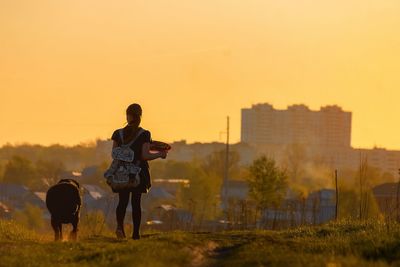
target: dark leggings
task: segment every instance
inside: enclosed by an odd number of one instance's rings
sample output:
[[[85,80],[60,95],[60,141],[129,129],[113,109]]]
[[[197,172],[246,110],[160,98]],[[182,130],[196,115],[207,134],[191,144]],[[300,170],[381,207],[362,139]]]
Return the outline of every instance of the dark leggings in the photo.
[[[131,194],[132,194],[131,200],[132,208],[132,215],[134,230],[133,228],[133,233],[134,235],[138,235],[141,221],[141,203],[140,205],[141,197],[141,193],[127,192],[120,192],[119,195],[119,202],[116,211],[116,216],[117,220],[118,228],[123,229],[125,215],[127,206],[128,206],[130,193]]]

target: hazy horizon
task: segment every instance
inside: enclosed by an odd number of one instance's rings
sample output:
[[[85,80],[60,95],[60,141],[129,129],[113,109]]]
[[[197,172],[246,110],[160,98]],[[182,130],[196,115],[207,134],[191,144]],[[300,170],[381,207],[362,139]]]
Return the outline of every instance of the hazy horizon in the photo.
[[[220,134],[226,127],[226,116],[231,116],[231,143],[240,141],[240,109],[259,103],[267,102],[282,110],[289,105],[302,103],[314,110],[322,106],[335,104],[352,113],[352,146],[367,148],[376,146],[391,149],[400,149],[400,126],[398,122],[400,89],[400,2],[395,0],[345,1],[296,1],[292,0],[272,1],[261,0],[247,1],[232,0],[180,1],[87,1],[69,0],[32,2],[26,0],[0,1],[0,93],[0,145],[20,143],[72,145],[95,140],[109,138],[114,130],[124,125],[126,106],[136,101],[144,107],[142,126],[152,132],[153,139],[170,142],[185,139],[188,143],[222,141],[226,138]]]
[[[68,147],[79,145],[93,145],[98,140],[110,140],[110,137],[102,138],[98,137],[93,139],[83,140],[79,142],[71,144],[53,143],[42,144],[38,143],[30,143],[29,141],[19,142],[12,143],[8,142],[0,144],[0,148],[6,145],[16,146],[21,145],[40,145],[45,146],[60,145]],[[217,142],[226,143],[226,138],[225,131],[221,131],[219,140],[202,141],[192,140],[194,141],[189,141],[185,139],[173,140],[169,140],[170,143],[182,141],[186,141],[187,144],[198,143],[206,143]],[[372,147],[356,147],[352,145],[353,148],[375,148],[373,147],[381,148],[390,149],[392,148],[383,147],[375,145]],[[272,107],[277,110],[285,110],[289,106],[280,108],[275,106]],[[322,106],[318,108],[313,109],[306,105],[311,111],[318,111]],[[232,144],[240,143],[240,139],[233,142],[230,140],[231,145]],[[291,105],[305,105],[304,103],[297,103]],[[353,112],[350,110],[346,110],[339,106],[344,111],[349,112]],[[324,105],[327,106],[337,106],[336,104]],[[256,104],[271,103],[265,102],[254,103]],[[252,106],[244,107],[245,108],[249,108]],[[232,130],[229,134],[232,135]]]

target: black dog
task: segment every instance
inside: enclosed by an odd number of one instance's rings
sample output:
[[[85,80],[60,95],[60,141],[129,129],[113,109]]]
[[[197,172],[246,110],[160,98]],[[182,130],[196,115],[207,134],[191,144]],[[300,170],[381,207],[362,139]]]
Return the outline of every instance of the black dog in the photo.
[[[78,182],[72,179],[62,179],[55,185],[49,188],[47,192],[46,199],[46,204],[49,211],[51,215],[51,224],[53,229],[55,233],[55,241],[62,240],[62,224],[66,224],[71,223],[74,228],[70,234],[70,240],[77,240],[77,235],[79,220],[81,204],[80,186]]]

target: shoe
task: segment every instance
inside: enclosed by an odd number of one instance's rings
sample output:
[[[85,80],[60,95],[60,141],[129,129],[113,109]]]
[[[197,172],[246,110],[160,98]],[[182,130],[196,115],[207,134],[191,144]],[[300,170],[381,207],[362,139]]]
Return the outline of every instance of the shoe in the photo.
[[[140,235],[138,234],[133,234],[132,239],[135,240],[139,240],[140,239]]]
[[[119,239],[123,239],[126,238],[125,234],[123,229],[117,228],[116,232],[114,233],[116,233],[116,237]]]

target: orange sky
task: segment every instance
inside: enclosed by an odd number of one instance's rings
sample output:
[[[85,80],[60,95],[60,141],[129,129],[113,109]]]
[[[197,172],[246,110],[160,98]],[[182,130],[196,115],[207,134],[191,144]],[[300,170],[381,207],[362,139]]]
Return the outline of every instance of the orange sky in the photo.
[[[123,125],[125,107],[132,102],[141,103],[144,111],[142,126],[151,130],[153,139],[169,141],[184,139],[188,141],[224,141],[220,134],[225,128],[226,114],[231,116],[232,142],[240,141],[240,109],[259,102],[269,102],[279,109],[297,103],[304,103],[315,109],[328,104],[337,104],[354,113],[352,142],[354,147],[371,147],[375,145],[395,149],[400,149],[400,45],[400,0],[313,1],[309,0],[200,0],[141,0],[106,1],[102,0],[11,0],[0,0],[0,144],[24,142],[46,144],[58,143],[70,145],[110,136],[114,129]]]

